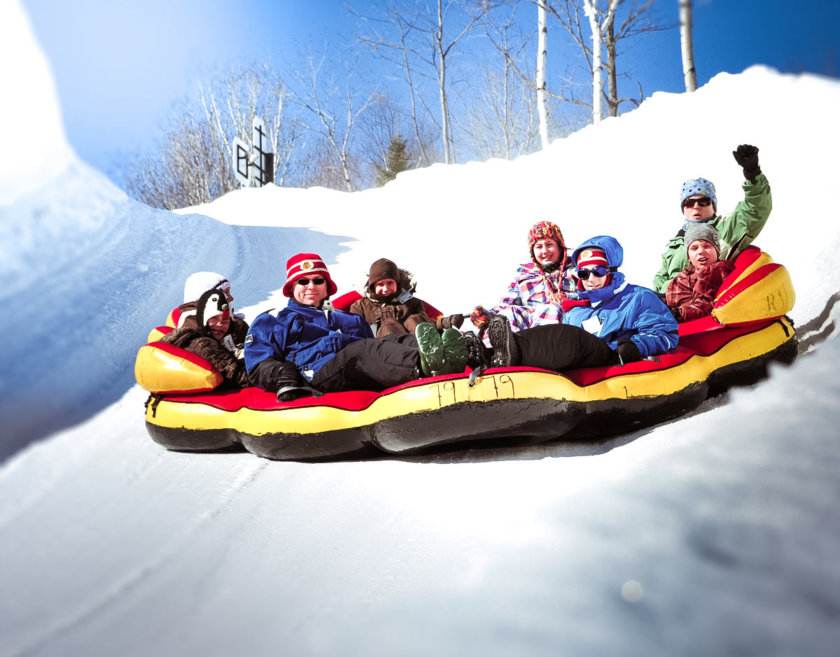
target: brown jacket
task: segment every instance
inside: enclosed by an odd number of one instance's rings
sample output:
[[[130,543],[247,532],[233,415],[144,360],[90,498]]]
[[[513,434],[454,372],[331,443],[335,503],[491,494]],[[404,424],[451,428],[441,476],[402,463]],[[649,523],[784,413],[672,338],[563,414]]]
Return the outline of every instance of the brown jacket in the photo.
[[[208,332],[185,326],[174,330],[163,337],[160,341],[180,347],[209,361],[218,372],[222,374],[226,382],[241,387],[246,387],[250,385],[243,359],[239,359],[220,342],[211,336]],[[196,319],[192,316],[193,325]]]
[[[445,318],[431,318],[425,312],[424,304],[419,298],[411,297],[403,303],[396,303],[378,302],[368,297],[364,297],[351,304],[349,312],[362,316],[368,324],[376,325],[375,336],[379,338],[389,335],[396,334],[413,333],[418,323],[427,322],[435,324],[438,329],[445,328],[439,325]]]
[[[683,322],[704,317],[711,314],[713,307],[714,300],[724,280],[734,269],[734,263],[728,260],[720,260],[710,265],[697,269],[690,265],[669,282],[666,290],[665,299],[666,304],[671,310],[678,322]]]

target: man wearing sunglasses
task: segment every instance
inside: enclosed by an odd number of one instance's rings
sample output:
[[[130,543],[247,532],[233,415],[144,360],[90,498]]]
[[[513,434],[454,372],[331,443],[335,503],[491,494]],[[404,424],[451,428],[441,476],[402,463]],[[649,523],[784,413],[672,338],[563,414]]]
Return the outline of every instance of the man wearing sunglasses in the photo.
[[[362,316],[333,309],[328,298],[338,291],[324,262],[316,253],[298,253],[288,260],[283,294],[290,299],[287,306],[277,313],[264,312],[255,319],[245,341],[245,360],[250,380],[254,385],[278,394],[278,401],[289,401],[305,395],[346,390],[380,390],[405,383],[426,374],[415,335],[407,333],[375,339],[369,325]],[[462,343],[463,360],[449,370],[435,373],[444,374],[465,370],[467,349]],[[435,355],[434,362],[442,361],[441,355]]]
[[[506,319],[500,316],[492,318],[488,327],[489,338],[494,351],[491,363],[494,367],[521,365],[559,371],[616,364],[622,365],[666,352],[675,347],[678,341],[678,325],[668,308],[651,289],[629,284],[618,270],[623,260],[623,249],[615,238],[608,236],[596,236],[584,242],[573,251],[571,259],[576,269],[578,281],[578,292],[569,294],[563,305],[562,324],[540,326],[513,333]]]
[[[721,245],[721,259],[731,259],[752,243],[766,223],[772,209],[772,200],[769,182],[759,167],[757,147],[744,144],[738,146],[733,155],[737,163],[742,167],[745,180],[743,184],[744,198],[728,216],[717,215],[717,199],[714,184],[705,178],[688,179],[683,185],[681,195],[681,208],[683,216],[683,226],[669,242],[663,255],[661,268],[654,277],[653,289],[663,296],[670,281],[688,266],[684,240],[685,230],[693,224],[707,223],[717,230]]]

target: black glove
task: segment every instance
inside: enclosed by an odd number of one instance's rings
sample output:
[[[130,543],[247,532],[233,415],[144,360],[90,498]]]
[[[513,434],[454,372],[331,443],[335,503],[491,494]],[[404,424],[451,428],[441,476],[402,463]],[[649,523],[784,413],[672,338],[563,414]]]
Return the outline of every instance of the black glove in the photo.
[[[443,329],[449,328],[451,327],[460,328],[463,323],[464,319],[464,314],[454,314],[447,317],[443,317],[440,322],[440,328]]]
[[[732,153],[736,161],[743,169],[744,177],[755,184],[757,176],[761,173],[758,160],[758,148],[751,145],[742,144]]]
[[[616,353],[619,359],[620,364],[623,365],[641,360],[642,356],[640,350],[632,340],[620,340],[616,349]]]

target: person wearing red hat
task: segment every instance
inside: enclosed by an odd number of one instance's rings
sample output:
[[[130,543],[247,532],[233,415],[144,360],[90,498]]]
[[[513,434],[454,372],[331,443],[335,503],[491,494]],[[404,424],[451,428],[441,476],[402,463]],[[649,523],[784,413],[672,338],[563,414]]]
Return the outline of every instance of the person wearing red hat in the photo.
[[[528,246],[530,254],[530,262],[520,265],[504,296],[496,306],[486,309],[480,305],[475,307],[470,316],[472,324],[483,333],[491,317],[501,315],[507,318],[513,331],[517,331],[536,326],[559,323],[562,316],[561,302],[564,297],[564,284],[566,280],[566,248],[562,233],[557,225],[548,221],[540,221],[531,227],[528,234]]]
[[[491,362],[493,366],[522,365],[560,371],[578,368],[625,364],[663,353],[677,346],[678,326],[670,311],[651,289],[629,284],[618,270],[623,260],[623,248],[612,236],[596,236],[584,242],[573,251],[571,259],[576,269],[578,281],[576,293],[570,293],[563,304],[564,312],[561,324],[539,326],[513,333],[506,319],[500,316],[492,318],[488,327],[488,335],[494,351]]]
[[[228,387],[232,386],[245,387],[250,385],[244,361],[239,355],[242,351],[242,343],[237,343],[234,337],[229,304],[222,290],[214,288],[203,293],[196,303],[196,310],[190,325],[177,328],[164,336],[160,341],[180,347],[209,361],[218,372],[222,374],[224,380],[222,385]]]
[[[287,306],[276,314],[264,312],[255,319],[245,342],[245,360],[251,382],[267,390],[278,393],[278,400],[288,401],[304,394],[350,390],[382,390],[426,375],[463,371],[466,365],[466,354],[460,363],[445,363],[444,354],[425,354],[423,360],[414,335],[408,333],[375,340],[367,322],[358,315],[333,309],[328,298],[338,291],[323,260],[316,253],[300,253],[289,257],[283,294],[290,299]],[[432,331],[436,331],[432,325],[424,324]]]

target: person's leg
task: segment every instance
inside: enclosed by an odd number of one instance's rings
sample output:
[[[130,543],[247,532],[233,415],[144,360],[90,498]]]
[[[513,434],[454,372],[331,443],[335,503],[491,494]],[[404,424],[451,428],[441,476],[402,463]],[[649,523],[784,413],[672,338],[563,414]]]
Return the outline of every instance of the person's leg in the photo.
[[[610,364],[613,360],[614,354],[605,341],[576,326],[558,324],[534,327],[511,335],[519,352],[519,358],[516,364],[560,371],[588,367],[596,367]]]
[[[346,390],[380,390],[401,384],[419,377],[419,358],[416,341],[413,335],[403,334],[382,338],[366,339],[353,342],[340,351],[315,374],[312,381],[314,387],[325,392],[336,392]]]

